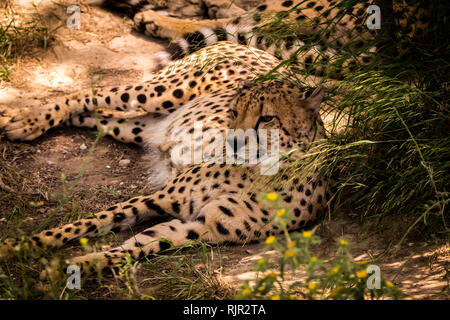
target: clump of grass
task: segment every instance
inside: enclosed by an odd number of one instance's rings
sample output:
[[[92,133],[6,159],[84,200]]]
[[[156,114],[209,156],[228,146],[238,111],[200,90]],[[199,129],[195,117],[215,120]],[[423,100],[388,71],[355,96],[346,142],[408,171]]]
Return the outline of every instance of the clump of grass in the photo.
[[[33,54],[37,48],[47,49],[50,44],[55,40],[55,33],[59,26],[52,28],[46,20],[37,11],[33,14],[25,16],[16,12],[12,5],[5,5],[5,7],[0,9],[2,17],[0,20],[0,77],[4,80],[8,80],[12,71],[13,65],[18,57]]]
[[[0,261],[0,299],[73,299],[81,294],[75,290],[66,290],[66,285],[67,275],[63,272],[52,272],[57,269],[61,269],[63,259],[59,256],[54,255],[50,258],[50,253],[38,256],[30,251],[22,250],[15,254],[16,263],[9,263],[5,261]],[[53,275],[50,277],[40,278],[41,270],[45,270]]]
[[[318,169],[332,181],[335,202],[340,204],[339,208],[350,208],[360,212],[362,220],[373,221],[376,227],[387,215],[397,215],[400,220],[410,223],[400,241],[401,243],[411,231],[426,238],[443,237],[449,232],[447,209],[449,203],[450,141],[448,134],[450,127],[450,113],[446,107],[447,95],[445,91],[425,91],[377,71],[362,71],[349,74],[337,87],[330,89],[326,103],[333,117],[330,127],[328,140],[312,148],[306,161],[297,161],[289,172],[294,177],[302,172]]]
[[[344,92],[341,100],[333,104],[335,111],[335,123],[342,119],[348,119],[345,129],[341,132],[331,131],[329,144],[326,148],[327,152],[326,168],[340,175],[335,186],[341,194],[344,190],[351,190],[352,195],[348,200],[362,209],[364,216],[376,217],[375,221],[379,222],[382,217],[391,214],[400,214],[414,220],[412,227],[418,226],[419,221],[432,227],[429,231],[435,235],[443,235],[448,232],[448,218],[445,214],[449,201],[450,141],[448,134],[450,127],[450,113],[445,106],[447,93],[443,91],[426,91],[377,72],[368,71],[349,75],[336,90],[338,94]],[[353,143],[351,149],[345,146]],[[363,141],[368,143],[354,144]]]
[[[363,220],[373,221],[376,227],[386,215],[398,215],[398,219],[409,222],[409,227],[405,230],[401,242],[412,233],[426,237],[445,236],[449,233],[447,209],[449,201],[450,173],[450,114],[448,106],[449,43],[445,34],[442,13],[437,12],[442,6],[432,6],[416,1],[428,9],[428,15],[437,19],[427,21],[430,25],[419,35],[410,35],[411,28],[403,27],[397,23],[405,13],[395,11],[395,19],[389,21],[374,39],[361,48],[358,54],[371,47],[377,46],[376,63],[365,64],[355,58],[351,68],[341,69],[342,80],[338,84],[329,77],[340,70],[322,74],[321,82],[328,86],[328,94],[324,102],[333,118],[328,134],[330,139],[314,150],[312,157],[320,158],[320,170],[334,181],[335,199],[342,207],[360,211]],[[300,70],[293,68],[282,76],[301,86],[305,86],[305,73],[320,65],[321,61],[312,61],[307,69]],[[349,61],[356,53],[344,49],[352,46],[352,40],[335,50],[335,62]],[[321,46],[322,30],[314,35],[305,39],[305,48],[299,48],[295,55],[301,54],[311,46]],[[292,170],[293,177],[308,166],[317,166],[317,162],[310,161],[306,164],[296,163]],[[256,81],[269,81],[279,76],[275,71],[260,77]],[[281,62],[279,66],[294,65],[295,56]],[[306,36],[294,28],[287,28],[296,38]],[[335,5],[345,9],[351,2],[341,0]],[[285,17],[279,16],[270,23],[283,24]],[[334,24],[336,20],[330,19],[322,25],[322,29]],[[276,39],[283,39],[283,32],[271,35]],[[340,69],[343,64],[332,66]],[[381,8],[385,14],[389,8]],[[434,1],[441,5],[443,1]]]
[[[234,290],[220,279],[220,275],[215,270],[213,260],[218,258],[217,253],[207,252],[211,249],[206,243],[199,243],[193,242],[182,247],[178,248],[167,254],[156,256],[143,263],[142,269],[145,273],[145,279],[141,280],[141,284],[147,286],[152,283],[156,286],[150,291],[147,290],[148,294],[157,299],[184,299],[194,300],[217,299],[231,299],[235,293]],[[184,249],[193,249],[196,253],[185,255]]]
[[[348,249],[349,243],[344,239],[340,240],[336,250],[336,257],[327,260],[312,254],[310,249],[320,242],[320,238],[314,234],[314,230],[310,231],[288,233],[287,226],[294,215],[278,202],[276,193],[268,193],[265,197],[271,210],[277,210],[272,222],[283,230],[284,239],[280,237],[270,236],[265,240],[266,245],[280,254],[276,262],[279,268],[275,267],[274,261],[267,257],[260,258],[255,265],[255,270],[259,273],[253,283],[245,281],[237,297],[241,299],[270,299],[274,300],[287,299],[292,300],[300,298],[313,300],[320,299],[370,299],[391,298],[396,299],[400,298],[401,293],[392,282],[383,280],[380,273],[378,280],[370,275],[371,271],[368,261],[355,262]],[[305,279],[288,284],[286,280],[286,274],[290,268],[294,271],[302,266],[306,273]],[[369,287],[368,282],[372,282],[373,288]]]
[[[0,216],[3,225],[10,226],[13,224],[19,229],[25,224],[27,224],[25,217],[29,216],[31,212],[42,206],[41,197],[38,195],[39,191],[35,193],[24,192],[22,184],[26,177],[19,169],[16,163],[9,162],[14,157],[9,154],[11,143],[4,143],[3,153],[4,159],[0,158],[0,202],[2,205],[0,212]],[[10,228],[5,228],[6,231],[13,232]],[[1,238],[7,235],[2,234]],[[5,209],[10,207],[10,210]]]

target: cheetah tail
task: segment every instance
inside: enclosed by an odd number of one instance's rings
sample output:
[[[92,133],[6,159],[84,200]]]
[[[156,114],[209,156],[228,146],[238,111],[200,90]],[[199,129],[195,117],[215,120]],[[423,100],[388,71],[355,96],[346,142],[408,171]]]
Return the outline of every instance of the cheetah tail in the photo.
[[[136,14],[143,11],[157,9],[154,4],[151,3],[151,0],[86,0],[85,3],[89,5],[95,5],[100,6],[120,12],[126,14],[132,18]]]
[[[166,49],[158,52],[154,55],[156,64],[159,69],[164,67],[171,63],[172,61],[180,59],[207,46],[213,45],[219,41],[232,40],[230,35],[227,30],[221,27],[215,28],[202,28],[197,31],[185,34],[180,38],[171,41]]]

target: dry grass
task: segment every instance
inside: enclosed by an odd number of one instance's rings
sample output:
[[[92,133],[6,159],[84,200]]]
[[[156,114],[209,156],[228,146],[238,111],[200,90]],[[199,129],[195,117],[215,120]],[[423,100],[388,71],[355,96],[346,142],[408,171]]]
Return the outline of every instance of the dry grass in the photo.
[[[30,56],[36,53],[37,50],[42,49],[46,50],[55,40],[56,31],[62,26],[58,17],[53,10],[47,11],[51,14],[43,14],[35,7],[32,13],[24,13],[17,11],[11,0],[7,0],[0,9],[0,46],[0,79],[8,80],[11,73],[18,59],[25,56]]]

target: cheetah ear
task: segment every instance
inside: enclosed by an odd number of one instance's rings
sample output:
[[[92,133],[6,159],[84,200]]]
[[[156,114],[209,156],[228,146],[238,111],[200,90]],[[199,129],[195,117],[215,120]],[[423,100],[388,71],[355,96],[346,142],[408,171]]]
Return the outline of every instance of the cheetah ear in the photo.
[[[304,102],[306,105],[307,110],[315,114],[319,113],[320,105],[325,94],[325,90],[323,86],[319,86],[311,89],[305,93],[304,98],[305,96]]]

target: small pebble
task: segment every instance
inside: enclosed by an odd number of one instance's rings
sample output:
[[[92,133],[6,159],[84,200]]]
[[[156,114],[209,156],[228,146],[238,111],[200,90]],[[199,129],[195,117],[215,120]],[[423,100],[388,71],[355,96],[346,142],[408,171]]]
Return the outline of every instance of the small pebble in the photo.
[[[123,159],[119,161],[119,166],[124,167],[128,166],[131,162],[129,159]]]

